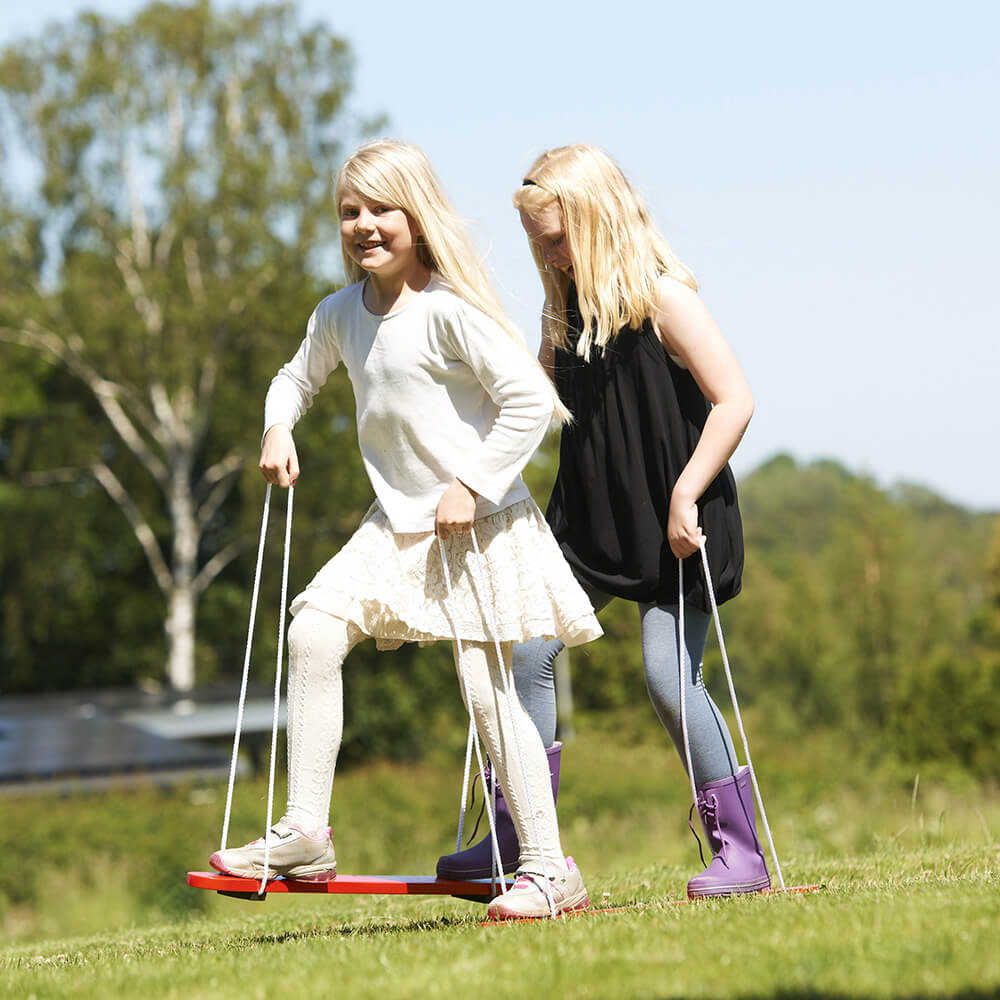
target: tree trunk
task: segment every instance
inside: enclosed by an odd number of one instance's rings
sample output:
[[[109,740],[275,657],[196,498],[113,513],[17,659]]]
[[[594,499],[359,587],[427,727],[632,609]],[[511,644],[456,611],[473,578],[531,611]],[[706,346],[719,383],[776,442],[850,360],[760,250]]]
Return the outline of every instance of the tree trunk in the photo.
[[[168,596],[168,610],[165,626],[167,642],[167,678],[172,688],[181,691],[190,691],[194,685],[195,616],[197,603],[194,586],[189,583],[173,587]]]
[[[195,644],[196,610],[199,596],[196,585],[198,543],[200,535],[190,481],[190,456],[177,456],[172,464],[168,502],[173,527],[172,566],[172,585],[168,595],[168,612],[165,628],[167,639],[167,679],[175,690],[188,691],[195,685]]]

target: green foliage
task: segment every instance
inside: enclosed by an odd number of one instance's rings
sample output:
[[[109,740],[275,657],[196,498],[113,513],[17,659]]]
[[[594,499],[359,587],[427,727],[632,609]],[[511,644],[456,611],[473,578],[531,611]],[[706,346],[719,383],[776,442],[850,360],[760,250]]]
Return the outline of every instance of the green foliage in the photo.
[[[783,706],[806,725],[832,725],[858,736],[872,734],[915,761],[939,758],[957,761],[983,775],[997,775],[999,761],[990,749],[996,725],[996,647],[976,634],[988,589],[986,553],[997,516],[971,514],[920,488],[904,485],[888,492],[828,461],[801,467],[782,456],[757,470],[740,485],[748,554],[743,594],[725,608],[731,626],[728,647],[738,670],[738,690],[752,701]]]
[[[906,758],[917,761],[938,760],[958,761],[980,775],[996,776],[1000,767],[998,752],[1000,739],[1000,653],[996,650],[977,650],[963,655],[958,651],[939,647],[914,670],[908,672],[898,693],[889,733],[891,741]]]

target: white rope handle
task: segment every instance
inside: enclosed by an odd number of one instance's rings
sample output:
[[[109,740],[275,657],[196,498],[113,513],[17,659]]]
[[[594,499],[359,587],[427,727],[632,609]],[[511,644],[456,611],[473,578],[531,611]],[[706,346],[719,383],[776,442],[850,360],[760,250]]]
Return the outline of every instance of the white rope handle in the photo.
[[[742,720],[722,631],[720,618],[709,567],[705,541],[702,537],[700,548],[703,570],[732,703],[743,745],[755,797],[781,889],[786,889],[784,880],[750,754],[749,743]],[[686,757],[695,806],[697,810],[697,794],[691,761],[687,727],[684,691],[683,660],[686,647],[683,625],[684,611],[683,560],[678,558],[679,576],[679,591],[678,595],[679,613],[678,619],[681,672],[681,713]]]
[[[264,836],[264,866],[259,893],[264,894],[269,872],[269,864],[270,842],[268,838],[272,823],[272,819],[279,710],[284,646],[288,574],[289,566],[294,487],[289,485],[288,490],[279,613],[279,622],[274,693],[272,730],[266,824]]]
[[[226,849],[239,747],[247,688],[253,635],[259,592],[263,556],[269,513],[271,490],[271,484],[267,484],[265,496],[252,594],[250,614],[241,685],[230,768],[226,803],[221,838],[220,850]]]
[[[464,769],[460,797],[460,810],[457,831],[456,852],[461,851],[466,809],[466,797],[471,767],[471,758],[473,750],[473,744],[476,737],[475,725],[471,715],[468,735]]]
[[[679,685],[682,732],[687,770],[691,787],[692,797],[697,809],[697,792],[691,755],[688,728],[687,724],[685,656],[687,652],[686,641],[684,591],[683,580],[683,559],[678,559],[678,644]]]

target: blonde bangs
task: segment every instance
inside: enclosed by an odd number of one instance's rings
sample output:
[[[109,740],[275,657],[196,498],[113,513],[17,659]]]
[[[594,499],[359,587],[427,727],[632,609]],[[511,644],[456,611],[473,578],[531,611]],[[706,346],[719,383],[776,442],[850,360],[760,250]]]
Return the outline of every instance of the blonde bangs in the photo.
[[[576,352],[586,358],[595,344],[602,351],[622,328],[638,328],[653,312],[656,281],[665,273],[697,290],[697,282],[656,229],[643,202],[613,160],[596,147],[580,144],[550,150],[538,158],[526,175],[526,183],[514,196],[515,205],[530,215],[555,202],[560,208],[575,280],[582,328]],[[566,295],[569,279],[544,265],[539,247],[531,248],[547,296],[542,326],[557,347],[566,347]]]

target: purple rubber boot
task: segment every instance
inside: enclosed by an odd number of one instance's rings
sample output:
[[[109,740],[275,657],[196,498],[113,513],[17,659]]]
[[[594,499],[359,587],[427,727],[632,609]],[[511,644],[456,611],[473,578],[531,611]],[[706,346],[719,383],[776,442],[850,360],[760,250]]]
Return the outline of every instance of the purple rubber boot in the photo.
[[[436,869],[438,878],[456,880],[488,879],[492,876],[493,868],[492,840],[488,833],[485,838],[463,851],[440,857]],[[502,791],[498,785],[496,789],[496,832],[504,874],[515,872],[519,863],[520,849],[518,838]],[[562,743],[557,742],[546,750],[554,799],[558,800],[558,791]],[[487,764],[487,787],[490,782],[490,770]]]
[[[697,807],[714,856],[705,871],[688,882],[688,896],[692,898],[758,892],[768,889],[771,883],[762,848],[756,834],[754,796],[749,767],[743,767],[733,776],[702,784],[697,788]]]

